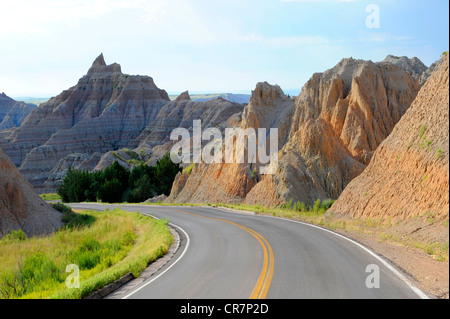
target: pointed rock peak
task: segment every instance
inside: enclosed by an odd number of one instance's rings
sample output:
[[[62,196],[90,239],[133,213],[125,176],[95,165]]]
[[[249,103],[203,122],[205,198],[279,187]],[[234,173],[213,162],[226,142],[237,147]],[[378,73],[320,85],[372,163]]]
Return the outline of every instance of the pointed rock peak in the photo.
[[[186,91],[182,93],[176,98],[175,102],[187,101],[191,101],[191,99],[188,91]]]
[[[272,85],[265,81],[265,82],[258,82],[254,91],[252,91],[252,96],[260,96],[263,94],[269,94],[274,96],[285,97],[287,98],[282,89],[277,85]]]
[[[101,77],[122,74],[120,65],[116,63],[114,63],[110,65],[106,65],[106,63],[104,59],[103,53],[101,53],[95,60],[92,65],[90,69],[89,68],[87,76],[99,76]]]
[[[12,100],[13,99],[8,96],[3,92],[0,94],[0,98]]]
[[[104,59],[103,53],[101,53],[95,60],[92,65],[93,66],[106,66],[106,63]]]
[[[230,102],[224,98],[225,97],[220,96],[219,97],[218,96],[216,100],[220,101],[221,102]]]

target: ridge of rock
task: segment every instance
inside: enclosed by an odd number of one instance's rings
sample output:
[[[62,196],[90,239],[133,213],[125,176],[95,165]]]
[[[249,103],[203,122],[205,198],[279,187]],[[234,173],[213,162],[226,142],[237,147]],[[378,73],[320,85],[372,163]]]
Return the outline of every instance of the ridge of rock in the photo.
[[[397,220],[406,221],[402,229],[394,227],[399,234],[403,236],[425,239],[429,242],[440,241],[448,242],[448,227],[443,226],[443,220],[448,222],[449,216],[449,137],[448,133],[449,121],[449,59],[447,55],[442,61],[439,69],[434,72],[421,89],[411,106],[395,127],[391,134],[384,140],[375,152],[372,160],[362,174],[351,181],[330,209],[335,215],[369,218],[392,218],[393,224]]]
[[[182,93],[176,98],[175,102],[187,101],[191,101],[190,94],[189,96],[189,91],[186,91]]]

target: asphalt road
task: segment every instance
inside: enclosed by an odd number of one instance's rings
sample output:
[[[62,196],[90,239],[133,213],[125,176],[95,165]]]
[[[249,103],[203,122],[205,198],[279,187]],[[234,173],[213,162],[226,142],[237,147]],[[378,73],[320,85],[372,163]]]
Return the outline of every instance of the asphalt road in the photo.
[[[187,207],[165,207],[126,205],[117,205],[129,211],[137,211],[159,218],[168,218],[182,238],[181,246],[171,262],[159,272],[165,272],[155,279],[150,279],[127,296],[127,298],[152,299],[244,299],[251,298],[300,299],[315,298],[387,299],[400,298],[405,299],[426,297],[421,291],[407,283],[407,279],[387,262],[360,245],[337,234],[314,226],[266,216],[233,213],[213,208]],[[114,207],[96,204],[72,204],[76,208],[101,210]],[[377,283],[373,269],[368,265],[376,265],[379,270],[379,288],[368,288],[366,282]]]

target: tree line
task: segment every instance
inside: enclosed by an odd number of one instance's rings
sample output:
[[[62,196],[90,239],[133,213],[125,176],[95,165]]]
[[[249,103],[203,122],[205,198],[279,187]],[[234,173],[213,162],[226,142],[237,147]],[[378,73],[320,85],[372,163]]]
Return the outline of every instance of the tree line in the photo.
[[[127,202],[132,203],[142,202],[157,195],[164,194],[168,196],[171,190],[173,182],[177,173],[181,171],[179,165],[172,162],[168,152],[157,162],[156,166],[149,166],[142,163],[131,170],[131,171],[121,165],[116,161],[108,167],[101,171],[90,172],[77,170],[69,168],[65,177],[56,192],[60,195],[63,202],[95,202],[99,201],[109,203]]]

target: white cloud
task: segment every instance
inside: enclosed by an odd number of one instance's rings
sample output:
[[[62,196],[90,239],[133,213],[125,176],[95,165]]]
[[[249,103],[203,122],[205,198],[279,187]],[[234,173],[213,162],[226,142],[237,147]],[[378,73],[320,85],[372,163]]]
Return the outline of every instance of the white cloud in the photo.
[[[142,0],[42,0],[38,1],[32,0],[16,0],[12,1],[0,1],[0,11],[2,14],[0,21],[0,34],[27,33],[46,33],[52,31],[52,26],[56,23],[61,23],[69,28],[78,28],[82,20],[87,19],[96,19],[113,12],[119,12],[129,9],[141,9],[143,13],[142,18],[148,20],[156,17],[162,8],[167,5],[167,0],[150,1]]]

